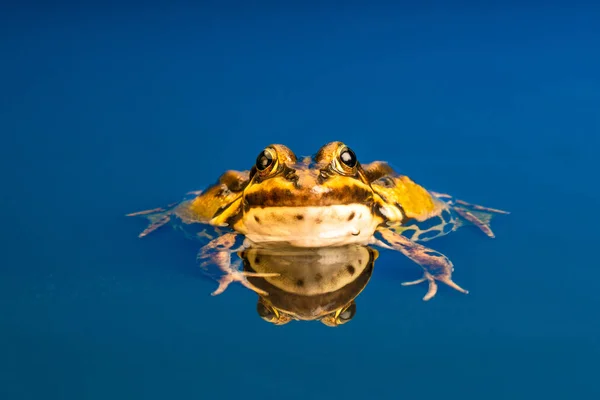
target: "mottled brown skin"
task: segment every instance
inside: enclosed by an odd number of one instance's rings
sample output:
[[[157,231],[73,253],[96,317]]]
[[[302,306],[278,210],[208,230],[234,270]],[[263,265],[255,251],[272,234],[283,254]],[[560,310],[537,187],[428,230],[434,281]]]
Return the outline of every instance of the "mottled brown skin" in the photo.
[[[356,308],[355,299],[366,286],[373,272],[374,262],[378,256],[377,249],[365,246],[351,245],[342,247],[319,249],[273,249],[250,248],[238,253],[244,264],[244,271],[252,273],[260,272],[265,273],[278,272],[277,276],[266,278],[248,278],[250,282],[268,294],[268,296],[259,294],[257,311],[262,319],[275,325],[284,325],[292,320],[307,321],[319,321],[328,326],[333,327],[347,323],[355,316]]]
[[[235,231],[216,238],[199,251],[199,259],[217,264],[225,274],[215,295],[222,292],[230,282],[237,281],[262,294],[261,290],[247,281],[246,274],[231,265],[230,253],[239,250],[232,248],[239,234],[246,238],[242,248],[259,243],[266,245],[280,244],[287,246],[316,247],[337,246],[353,243],[365,245],[374,244],[400,251],[423,268],[423,278],[417,282],[427,281],[430,289],[424,299],[429,300],[437,291],[436,279],[464,293],[468,292],[451,281],[453,266],[448,258],[414,241],[426,239],[417,235],[411,240],[401,234],[408,228],[415,229],[412,223],[437,217],[450,210],[462,217],[463,222],[471,222],[493,238],[488,222],[492,214],[504,212],[458,201],[428,191],[407,177],[396,173],[387,163],[378,161],[362,166],[349,148],[341,142],[331,142],[322,147],[313,158],[307,157],[299,161],[293,152],[284,145],[276,144],[267,147],[257,158],[255,166],[249,171],[228,171],[220,177],[218,182],[193,198],[170,208],[153,210],[146,215],[152,224],[139,236],[145,235],[168,222],[173,214],[186,224],[199,223],[230,228]],[[448,233],[442,228],[448,223],[440,218],[440,226],[435,226],[434,236]],[[374,232],[380,232],[380,238],[375,239]],[[333,237],[325,239],[330,232]]]
[[[367,177],[359,163],[353,168],[349,168],[340,162],[336,157],[346,146],[339,142],[333,142],[320,149],[313,160],[305,159],[299,162],[293,152],[285,146],[277,144],[269,146],[264,150],[272,154],[274,162],[267,168],[261,171],[255,166],[250,170],[249,179],[238,197],[233,200],[222,213],[214,215],[210,223],[217,224],[225,223],[238,232],[245,232],[243,216],[253,208],[318,206],[341,205],[358,203],[373,207],[381,199],[376,199]]]

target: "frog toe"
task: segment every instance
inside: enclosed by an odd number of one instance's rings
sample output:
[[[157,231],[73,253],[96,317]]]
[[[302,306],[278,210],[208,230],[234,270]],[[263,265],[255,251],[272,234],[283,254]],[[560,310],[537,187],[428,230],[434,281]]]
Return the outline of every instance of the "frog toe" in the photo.
[[[478,217],[473,213],[467,210],[458,207],[454,207],[454,210],[463,218],[469,222],[476,226],[486,235],[491,238],[495,238],[495,235],[490,227],[489,222],[487,223],[482,219]]]
[[[142,231],[138,236],[140,238],[144,237],[165,225],[170,222],[171,219],[169,214],[161,216],[161,217],[155,221],[150,223],[147,228]]]
[[[444,283],[450,287],[464,294],[468,294],[469,292],[461,287],[453,281],[447,276],[435,276],[425,271],[422,278],[412,281],[402,283],[402,286],[410,286],[419,284],[428,281],[428,290],[426,294],[423,298],[423,301],[427,301],[433,298],[437,294],[438,286],[436,282],[437,281]]]
[[[460,217],[460,222],[469,223],[477,227],[486,235],[491,238],[495,237],[490,225],[493,216],[499,214],[510,214],[510,212],[494,208],[486,207],[466,202],[444,193],[432,192],[434,196],[443,201]]]
[[[126,214],[127,217],[143,216],[151,223],[137,236],[140,238],[144,237],[160,228],[170,222],[173,208],[177,203],[172,203],[165,207],[162,207],[146,210]]]
[[[428,281],[429,285],[428,290],[426,294],[423,298],[423,301],[427,301],[434,297],[437,293],[438,286],[437,285],[434,279],[426,277],[424,277],[414,281],[404,282],[401,283],[402,286],[410,286],[419,284],[425,281]]]
[[[226,290],[230,283],[234,282],[238,282],[247,288],[262,296],[267,296],[269,293],[261,289],[252,284],[247,278],[248,276],[255,277],[263,277],[261,278],[279,276],[279,273],[258,273],[242,271],[238,271],[237,266],[232,266],[232,268],[223,275],[219,280],[219,285],[217,289],[211,293],[212,297],[218,295],[222,293]]]
[[[511,213],[508,211],[498,209],[494,208],[486,207],[479,205],[474,204],[463,201],[464,200],[457,199],[455,203],[466,207],[476,211],[480,211],[488,213],[498,214],[502,214],[507,215]]]

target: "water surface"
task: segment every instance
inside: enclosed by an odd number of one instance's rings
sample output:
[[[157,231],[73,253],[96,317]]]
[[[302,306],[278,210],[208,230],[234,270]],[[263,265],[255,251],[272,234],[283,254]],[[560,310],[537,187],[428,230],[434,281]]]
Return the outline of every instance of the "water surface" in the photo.
[[[600,345],[597,243],[599,192],[595,172],[600,126],[599,8],[565,6],[442,7],[286,7],[229,5],[220,7],[151,6],[8,8],[0,18],[0,106],[2,209],[0,291],[1,395],[2,399],[126,399],[275,397],[300,398],[532,398],[599,398],[595,382]],[[434,300],[423,303],[424,286],[401,287],[399,282],[419,278],[420,268],[395,252],[382,251],[369,284],[357,299],[357,316],[343,327],[329,328],[316,322],[294,322],[278,327],[264,322],[256,313],[256,295],[236,284],[221,296],[210,297],[217,284],[202,276],[194,262],[197,244],[166,228],[142,240],[137,238],[144,222],[125,218],[125,213],[166,204],[211,183],[226,169],[248,169],[264,146],[281,142],[305,156],[332,139],[347,142],[362,161],[386,160],[427,187],[473,202],[513,212],[492,222],[497,239],[489,239],[471,227],[429,243],[452,259],[456,267],[454,279],[472,293],[466,296],[442,286]]]

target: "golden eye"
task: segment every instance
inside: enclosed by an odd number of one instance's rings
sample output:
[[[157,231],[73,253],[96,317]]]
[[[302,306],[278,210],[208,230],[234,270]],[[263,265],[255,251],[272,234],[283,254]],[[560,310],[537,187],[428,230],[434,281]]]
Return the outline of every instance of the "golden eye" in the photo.
[[[260,171],[264,171],[273,165],[274,161],[274,158],[272,152],[266,149],[265,148],[258,156],[256,160],[256,168]]]
[[[273,322],[277,317],[277,316],[272,308],[265,306],[263,303],[259,302],[257,304],[257,312],[261,318],[269,322]]]
[[[346,166],[350,168],[354,168],[357,164],[357,159],[355,154],[350,148],[346,147],[341,151],[340,155],[340,159],[342,163]]]
[[[356,312],[356,304],[353,302],[350,306],[341,312],[338,317],[338,322],[339,324],[343,324],[351,320],[354,316]]]

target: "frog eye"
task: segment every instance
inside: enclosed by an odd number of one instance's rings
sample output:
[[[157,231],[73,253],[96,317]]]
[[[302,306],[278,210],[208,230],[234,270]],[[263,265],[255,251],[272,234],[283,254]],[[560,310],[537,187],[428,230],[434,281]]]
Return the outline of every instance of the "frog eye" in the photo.
[[[256,168],[260,171],[264,171],[273,165],[274,161],[274,157],[272,153],[269,149],[264,149],[258,156],[256,160]]]
[[[339,314],[338,318],[339,322],[339,324],[343,324],[351,320],[354,316],[356,312],[356,303],[352,302],[352,304],[347,308]]]
[[[350,148],[346,147],[340,152],[340,159],[342,163],[346,166],[350,168],[354,168],[357,164],[357,158],[355,154]]]
[[[267,307],[266,305],[259,301],[257,304],[257,312],[261,318],[268,322],[273,322],[277,317],[276,313],[274,311],[271,307]]]

